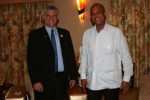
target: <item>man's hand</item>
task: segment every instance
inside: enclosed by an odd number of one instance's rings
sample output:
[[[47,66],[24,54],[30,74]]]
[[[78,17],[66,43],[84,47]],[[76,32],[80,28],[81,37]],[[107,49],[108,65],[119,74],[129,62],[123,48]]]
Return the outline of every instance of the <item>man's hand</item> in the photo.
[[[41,82],[37,82],[39,83],[35,83],[33,86],[33,89],[39,92],[43,92],[44,91],[43,86]]]
[[[84,92],[86,92],[87,80],[88,79],[81,79],[81,86]]]
[[[70,84],[69,82],[70,88],[71,88],[75,86],[76,82],[76,80],[70,80]]]
[[[128,92],[130,84],[130,82],[128,82],[122,81],[121,85],[121,89],[123,89],[123,94],[126,94]]]

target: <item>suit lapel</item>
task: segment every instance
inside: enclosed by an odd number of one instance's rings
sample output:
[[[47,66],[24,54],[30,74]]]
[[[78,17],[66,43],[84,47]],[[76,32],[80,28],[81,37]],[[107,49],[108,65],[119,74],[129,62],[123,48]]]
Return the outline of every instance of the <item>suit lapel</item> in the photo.
[[[52,47],[52,46],[50,38],[47,31],[46,30],[44,25],[42,28],[42,32],[43,36],[46,41],[50,46],[51,49]]]
[[[43,36],[46,40],[49,39],[50,40],[48,33],[45,28],[45,26],[42,27],[42,32]]]
[[[57,28],[60,41],[60,44],[62,48],[63,43],[64,33],[58,28]]]

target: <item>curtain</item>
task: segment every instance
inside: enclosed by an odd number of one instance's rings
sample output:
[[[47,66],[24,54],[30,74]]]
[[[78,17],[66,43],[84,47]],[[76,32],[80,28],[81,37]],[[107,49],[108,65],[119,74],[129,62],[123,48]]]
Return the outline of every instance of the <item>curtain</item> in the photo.
[[[51,2],[32,2],[30,3],[24,3],[10,4],[6,4],[0,5],[0,82],[4,81],[8,83],[11,83],[15,85],[23,85],[25,84],[24,80],[24,76],[27,70],[26,71],[27,66],[26,61],[26,50],[27,44],[28,34],[31,30],[39,27],[43,25],[43,23],[42,16],[44,7],[50,3]]]
[[[109,10],[109,15],[108,19],[110,23],[123,29],[125,35],[127,39],[131,55],[132,55],[133,61],[135,65],[134,66],[134,86],[139,86],[141,77],[145,75],[150,75],[150,0],[109,0],[110,7]]]

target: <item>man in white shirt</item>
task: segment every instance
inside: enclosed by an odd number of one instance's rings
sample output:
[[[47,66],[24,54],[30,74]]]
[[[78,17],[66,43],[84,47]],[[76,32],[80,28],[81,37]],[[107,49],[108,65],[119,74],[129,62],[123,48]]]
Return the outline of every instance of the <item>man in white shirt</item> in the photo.
[[[83,89],[87,94],[88,100],[101,100],[102,95],[104,95],[105,100],[119,100],[119,88],[123,89],[124,93],[128,91],[129,87],[130,79],[133,74],[133,65],[126,39],[125,38],[123,34],[122,30],[109,24],[106,22],[105,9],[103,5],[98,3],[96,3],[91,6],[90,10],[91,20],[94,26],[86,30],[84,33],[82,45],[82,55],[80,56],[81,62],[79,69],[79,73],[81,77],[81,85]],[[123,66],[123,70],[124,74],[122,76],[122,68],[121,63]]]

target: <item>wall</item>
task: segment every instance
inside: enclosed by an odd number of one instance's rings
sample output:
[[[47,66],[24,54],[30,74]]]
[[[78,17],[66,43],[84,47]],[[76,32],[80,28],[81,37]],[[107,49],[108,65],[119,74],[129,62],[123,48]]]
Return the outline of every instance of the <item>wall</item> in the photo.
[[[79,48],[82,43],[82,39],[83,33],[87,28],[91,27],[89,12],[90,7],[93,3],[97,2],[103,4],[105,6],[106,12],[106,16],[109,8],[108,3],[109,0],[86,0],[85,14],[85,18],[84,22],[80,22],[79,20],[78,13],[77,9],[76,0],[54,0],[54,4],[58,7],[60,14],[59,18],[60,20],[58,26],[68,29],[70,31],[72,38],[75,51],[76,55],[80,54],[79,53]]]

